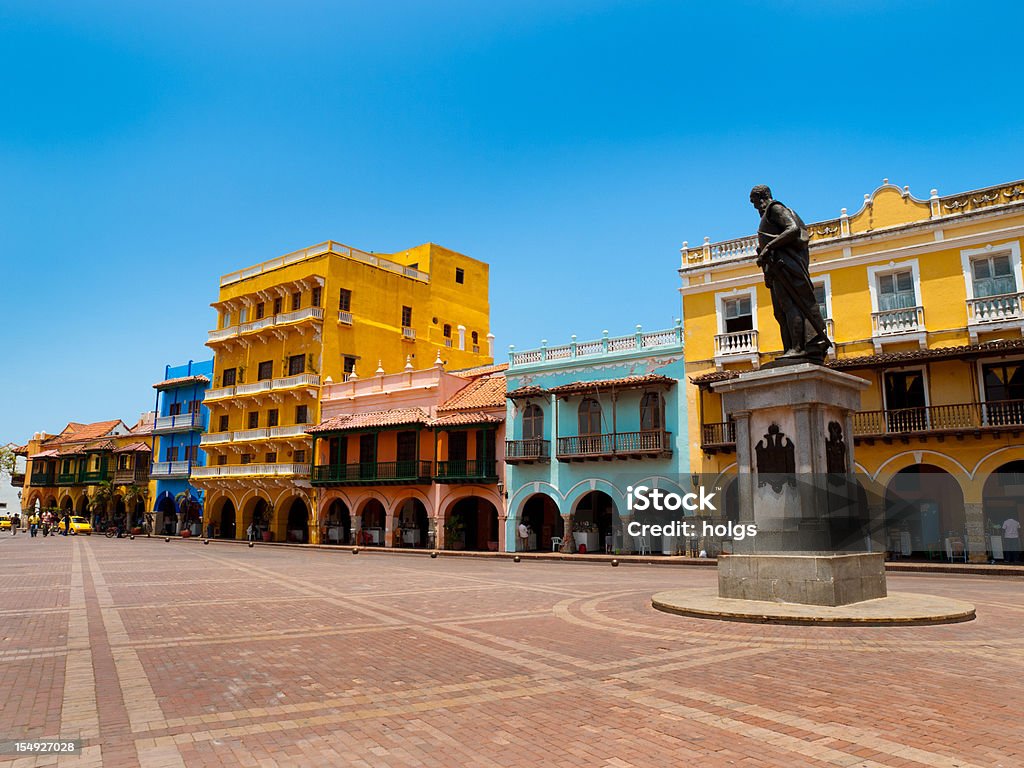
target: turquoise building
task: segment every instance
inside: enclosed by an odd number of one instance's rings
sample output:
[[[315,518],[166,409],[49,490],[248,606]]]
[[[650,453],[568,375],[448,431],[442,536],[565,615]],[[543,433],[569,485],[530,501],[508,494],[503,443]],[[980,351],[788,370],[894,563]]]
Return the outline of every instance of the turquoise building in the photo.
[[[155,532],[162,534],[176,534],[187,528],[195,536],[202,531],[203,492],[190,484],[189,479],[193,468],[205,466],[206,456],[200,446],[201,436],[208,428],[209,412],[202,402],[213,378],[213,359],[176,366],[166,366],[164,379],[153,385],[157,392],[153,461],[150,478],[157,483],[153,506]]]
[[[506,468],[507,515],[506,550],[524,549],[599,552],[674,552],[682,543],[669,537],[631,536],[626,528],[633,517],[627,504],[628,488],[641,485],[675,493],[687,493],[691,482],[681,322],[671,329],[645,333],[639,325],[633,334],[580,342],[573,335],[571,344],[520,351],[512,347],[507,371]],[[525,543],[518,537],[520,521],[526,523],[531,532]]]

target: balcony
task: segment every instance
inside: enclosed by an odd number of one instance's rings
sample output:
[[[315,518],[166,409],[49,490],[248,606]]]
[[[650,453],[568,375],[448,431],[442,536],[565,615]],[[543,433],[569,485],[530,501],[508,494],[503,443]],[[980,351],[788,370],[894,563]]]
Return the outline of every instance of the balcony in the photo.
[[[410,327],[403,326],[401,330],[402,334],[403,340],[411,341],[415,341],[416,337],[416,332],[414,328]]]
[[[746,330],[714,335],[714,354],[716,358],[734,355],[749,355],[758,353],[758,330]]]
[[[913,307],[872,312],[872,328],[874,337],[894,336],[921,333],[925,330],[923,306]]]
[[[299,374],[273,379],[271,389],[276,390],[290,389],[295,387],[308,386],[315,387],[320,386],[321,378],[316,374],[302,373]]]
[[[13,488],[22,488],[26,479],[26,475],[22,473],[15,473],[10,475],[10,483]]]
[[[340,465],[317,465],[314,469],[312,479],[313,485],[367,485],[380,484],[431,483],[432,461],[406,460],[405,461],[356,463]]]
[[[1024,400],[1009,400],[984,403],[965,403],[890,410],[865,411],[854,414],[854,434],[856,438],[870,441],[878,437],[887,442],[893,437],[900,437],[951,434],[1018,432],[1024,431]]]
[[[338,314],[338,322],[349,326],[353,325],[353,316],[351,312],[343,310],[340,310]]]
[[[579,342],[574,339],[570,344],[548,347],[545,341],[539,349],[517,351],[511,346],[509,354],[511,368],[577,358],[613,355],[649,350],[663,347],[680,346],[682,342],[682,328],[681,324],[671,329],[649,332],[645,332],[638,325],[636,332],[625,336],[610,337],[606,334],[600,339]],[[478,351],[478,347],[474,346],[474,351]]]
[[[257,440],[267,439],[269,436],[269,432],[268,428],[257,428],[244,430],[233,432],[232,442],[237,442]]]
[[[233,439],[233,432],[220,432],[222,433],[203,434],[199,443],[203,446],[230,443]]]
[[[494,483],[498,480],[495,459],[481,461],[475,460],[459,460],[437,461],[434,476],[434,480],[440,483],[467,482],[481,482]]]
[[[242,334],[256,331],[264,328],[273,326],[275,323],[275,317],[271,316],[257,319],[253,321],[242,324],[239,329]]]
[[[969,328],[973,343],[977,341],[977,336],[979,332],[999,330],[1003,323],[1011,327],[1018,327],[1024,316],[1024,293],[1013,293],[972,299],[968,299],[966,303]]]
[[[60,473],[57,474],[57,485],[75,485],[78,481],[78,474],[77,470],[72,472]]]
[[[259,381],[247,384],[240,384],[235,387],[235,394],[240,396],[272,390],[272,379],[265,379]]]
[[[230,326],[225,328],[216,330],[212,330],[208,332],[208,344],[225,340],[237,336],[239,333],[239,326]]]
[[[190,462],[186,461],[171,461],[169,462],[154,462],[151,471],[151,477],[154,479],[163,479],[183,478],[188,477],[190,469]]]
[[[127,485],[134,484],[145,484],[149,482],[150,476],[150,470],[147,457],[145,465],[133,468],[123,469],[115,469],[113,477],[113,483],[119,485],[123,484]]]
[[[309,307],[279,314],[276,317],[275,325],[279,326],[284,324],[295,323],[310,319],[323,321],[324,311],[321,307]]]
[[[157,417],[152,433],[159,434],[181,431],[185,431],[203,428],[203,421],[201,413],[192,413],[188,413]]]
[[[557,442],[557,458],[565,461],[602,460],[671,456],[671,433],[659,431],[643,431],[641,432],[623,432],[567,437],[558,437]]]
[[[251,476],[280,477],[291,476],[309,477],[310,472],[309,464],[285,463],[251,463],[249,464],[208,466],[204,467],[192,467],[191,478],[196,479],[221,478]]]
[[[541,439],[527,439],[525,440],[507,440],[505,444],[505,463],[546,463],[550,461],[550,441]]]
[[[310,426],[306,424],[300,424],[289,426],[277,426],[269,428],[269,438],[275,438],[300,437],[307,437],[305,430]]]
[[[32,473],[30,476],[30,485],[36,487],[56,486],[56,477],[55,472],[50,472]]]
[[[735,433],[735,421],[714,423],[706,423],[702,425],[702,435],[701,448],[708,453],[714,453],[719,450],[729,450],[734,449],[736,440]]]
[[[208,402],[209,401],[222,399],[234,396],[235,394],[236,387],[234,385],[218,388],[208,389],[204,397],[204,401]]]
[[[241,384],[208,390],[203,398],[206,402],[238,396],[303,387],[320,387],[321,377],[317,374],[303,373],[291,376],[260,380],[249,384]]]
[[[79,474],[79,482],[86,484],[93,484],[112,479],[111,478],[111,473],[106,469],[99,469],[101,470],[84,471]]]

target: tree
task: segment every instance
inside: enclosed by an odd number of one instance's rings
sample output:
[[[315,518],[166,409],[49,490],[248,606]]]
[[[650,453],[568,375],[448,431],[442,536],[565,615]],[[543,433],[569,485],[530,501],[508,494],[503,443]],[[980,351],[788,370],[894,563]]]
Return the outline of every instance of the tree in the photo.
[[[94,515],[98,513],[105,513],[114,497],[114,486],[109,480],[105,480],[98,483],[88,504],[88,508]]]
[[[9,445],[7,446],[0,446],[0,476],[5,475],[12,477],[17,472],[17,456]]]
[[[136,484],[132,484],[126,488],[123,498],[130,522],[134,523],[133,511],[141,502],[144,506],[148,498],[148,488],[143,487]],[[146,534],[150,533],[147,520],[147,527]],[[129,524],[129,529],[135,526]]]

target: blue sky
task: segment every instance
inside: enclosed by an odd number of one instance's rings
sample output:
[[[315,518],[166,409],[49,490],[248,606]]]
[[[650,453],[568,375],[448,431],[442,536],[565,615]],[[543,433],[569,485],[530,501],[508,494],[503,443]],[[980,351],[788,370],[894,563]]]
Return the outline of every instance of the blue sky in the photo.
[[[679,314],[678,246],[748,234],[757,223],[746,192],[763,181],[810,222],[856,208],[884,177],[924,198],[933,186],[946,194],[1024,177],[1019,46],[1020,12],[1012,5],[930,2],[632,2],[543,0],[338,3],[59,2],[6,0],[0,14],[0,267],[6,353],[0,381],[0,442],[25,440],[36,430],[58,431],[68,420],[133,419],[150,407],[164,364],[204,358],[219,275],[328,238],[382,253],[431,240],[491,263],[492,324],[501,360],[508,343],[522,348],[631,329],[668,327]]]

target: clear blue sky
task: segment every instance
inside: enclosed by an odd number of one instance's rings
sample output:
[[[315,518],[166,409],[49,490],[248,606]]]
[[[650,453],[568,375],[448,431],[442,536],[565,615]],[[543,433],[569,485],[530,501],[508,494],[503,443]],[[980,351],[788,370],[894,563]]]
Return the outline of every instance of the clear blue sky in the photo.
[[[133,419],[150,407],[165,363],[204,358],[220,274],[329,238],[381,253],[431,240],[491,263],[492,324],[501,360],[507,347],[627,332],[635,325],[667,328],[679,314],[678,245],[749,234],[757,222],[746,196],[751,184],[765,182],[809,222],[851,210],[885,177],[924,198],[933,186],[945,194],[1023,177],[1020,16],[1014,5],[932,2],[630,2],[542,0],[405,2],[175,3],[6,0],[0,8],[0,262],[6,353],[0,381],[0,444],[61,428],[68,420]]]

